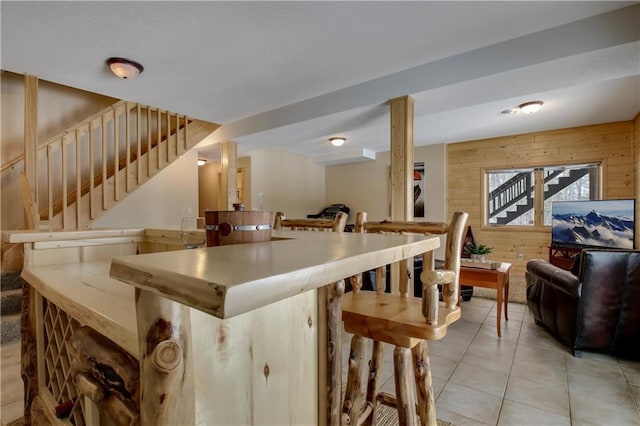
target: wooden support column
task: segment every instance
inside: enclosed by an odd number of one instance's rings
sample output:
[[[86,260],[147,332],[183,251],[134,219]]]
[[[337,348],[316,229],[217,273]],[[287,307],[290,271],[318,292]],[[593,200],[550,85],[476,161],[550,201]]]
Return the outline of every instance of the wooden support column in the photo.
[[[221,191],[219,197],[219,210],[233,210],[233,204],[236,203],[237,197],[237,144],[234,142],[227,141],[221,143]]]
[[[390,100],[391,134],[391,220],[408,221],[413,220],[413,121],[414,101],[409,95]]]
[[[413,135],[414,101],[409,95],[390,100],[391,157],[391,220],[406,221],[413,220]],[[411,293],[407,273],[399,273],[398,270],[413,272],[412,258],[391,265],[391,293],[399,292],[407,295]]]
[[[38,77],[25,74],[24,79],[24,171],[29,190],[32,195],[36,207],[38,200],[37,175],[37,150],[38,140],[37,136],[38,120]],[[36,229],[38,225],[37,220],[31,229]],[[25,225],[30,222],[25,217]]]

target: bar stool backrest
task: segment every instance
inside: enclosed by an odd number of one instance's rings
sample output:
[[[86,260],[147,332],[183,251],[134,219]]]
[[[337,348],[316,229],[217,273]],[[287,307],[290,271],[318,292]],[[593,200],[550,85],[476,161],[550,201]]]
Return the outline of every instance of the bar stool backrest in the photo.
[[[275,230],[286,229],[297,230],[320,231],[324,231],[343,232],[345,228],[348,216],[348,214],[341,211],[337,213],[334,219],[286,219],[286,216],[284,212],[276,211],[273,229]]]

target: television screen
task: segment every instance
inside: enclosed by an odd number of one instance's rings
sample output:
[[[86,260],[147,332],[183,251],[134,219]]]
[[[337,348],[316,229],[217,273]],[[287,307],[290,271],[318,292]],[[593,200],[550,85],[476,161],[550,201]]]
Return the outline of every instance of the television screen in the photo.
[[[552,202],[552,245],[556,246],[579,247],[600,247],[633,249],[634,241],[635,217],[635,200],[608,200]]]

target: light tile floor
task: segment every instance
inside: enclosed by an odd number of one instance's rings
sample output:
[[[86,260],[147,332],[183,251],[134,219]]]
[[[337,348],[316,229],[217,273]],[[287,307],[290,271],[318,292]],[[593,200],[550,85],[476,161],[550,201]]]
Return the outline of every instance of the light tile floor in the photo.
[[[640,425],[640,363],[621,360],[608,356],[584,353],[583,358],[574,358],[567,349],[541,328],[535,325],[525,305],[513,303],[509,305],[509,321],[503,321],[502,338],[497,338],[495,301],[474,297],[471,301],[462,303],[463,317],[450,328],[448,334],[443,340],[429,343],[430,355],[438,419],[449,421],[458,426],[471,425],[564,425],[581,426],[600,425],[615,426]],[[2,358],[1,416],[3,425],[21,416],[22,396],[22,384],[19,374],[19,343],[1,346]],[[386,345],[382,390],[395,394],[393,378],[392,346]],[[350,337],[345,334],[343,340],[344,367],[349,351]]]
[[[502,338],[497,338],[496,319],[496,301],[475,297],[462,304],[463,317],[450,328],[448,335],[441,341],[429,342],[429,347],[437,416],[458,426],[471,425],[512,425],[516,426],[541,425],[600,425],[615,426],[640,425],[640,362],[630,362],[603,355],[584,353],[582,358],[574,358],[569,350],[542,328],[535,324],[525,304],[509,303],[509,321],[502,320]],[[386,345],[382,390],[395,394],[392,360],[393,346]],[[343,339],[343,367],[348,356],[351,335],[344,334]]]

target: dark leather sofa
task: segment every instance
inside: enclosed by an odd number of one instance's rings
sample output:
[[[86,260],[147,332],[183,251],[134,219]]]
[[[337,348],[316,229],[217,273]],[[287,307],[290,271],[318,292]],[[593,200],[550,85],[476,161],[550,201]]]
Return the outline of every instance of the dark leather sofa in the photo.
[[[624,250],[599,250],[585,249],[578,256],[572,271],[563,270],[541,259],[528,261],[526,274],[528,306],[537,324],[545,327],[560,340],[569,346],[575,356],[581,356],[580,351],[599,352],[631,359],[640,359],[640,251]]]

